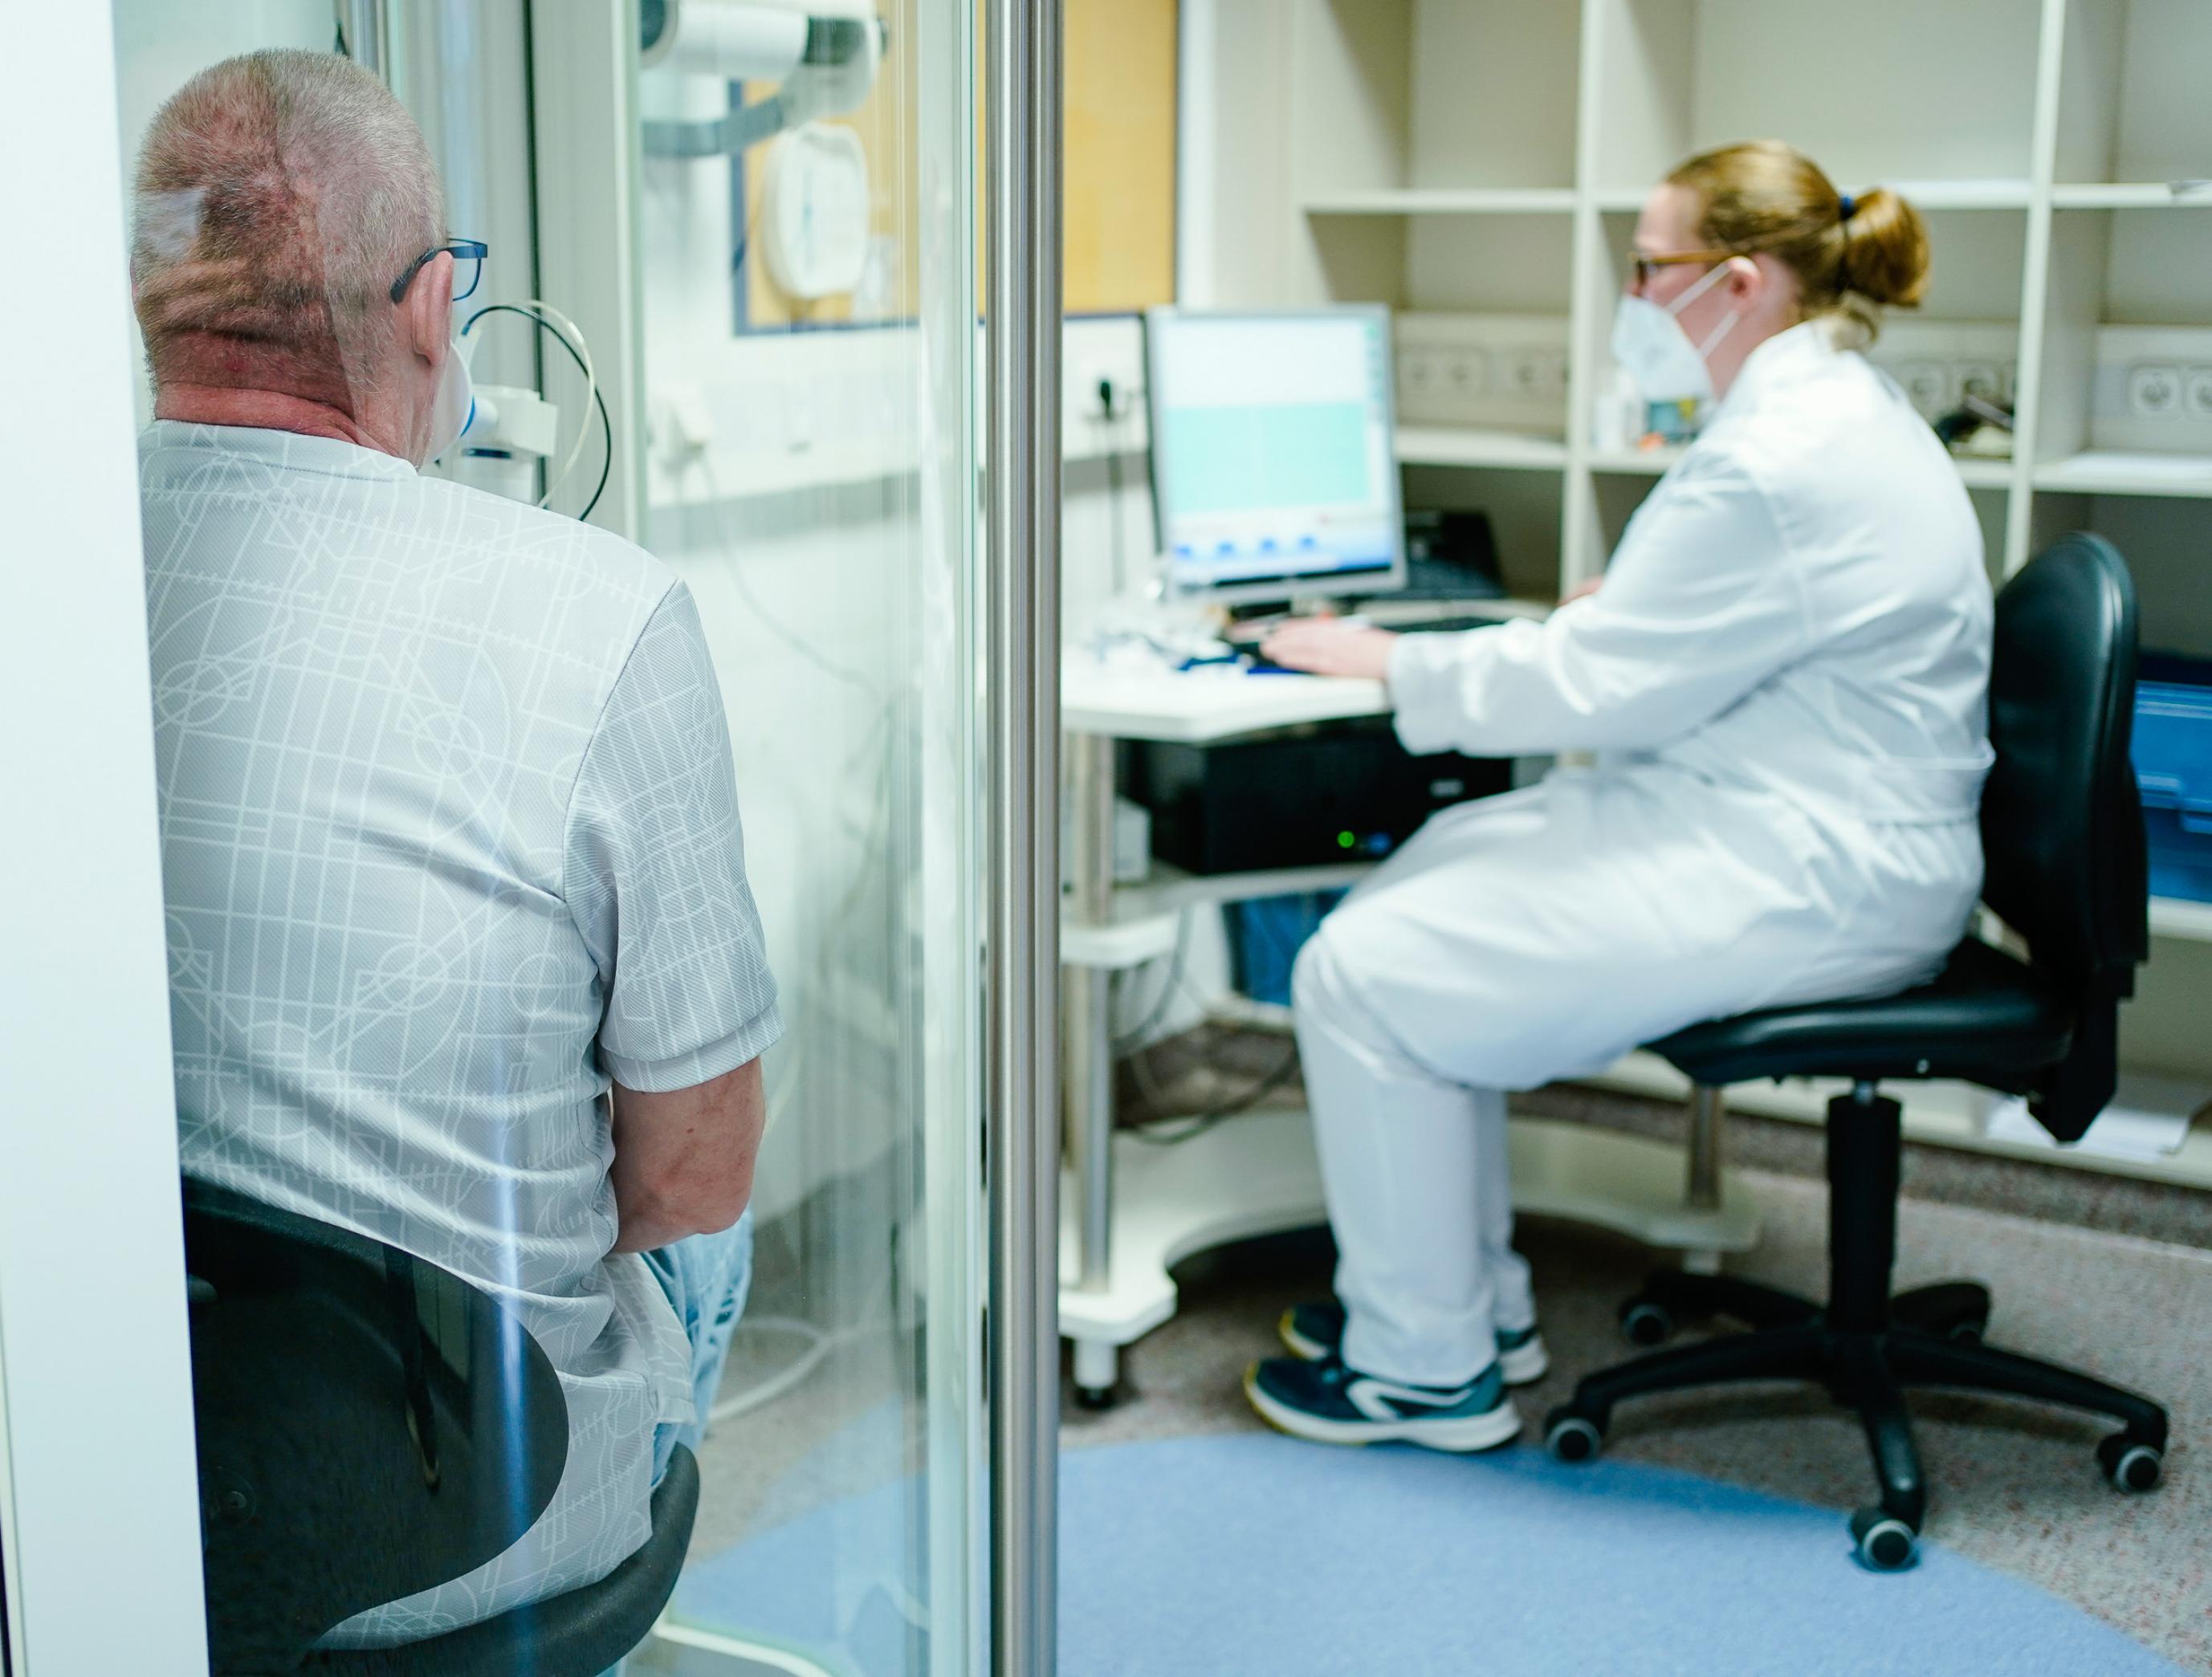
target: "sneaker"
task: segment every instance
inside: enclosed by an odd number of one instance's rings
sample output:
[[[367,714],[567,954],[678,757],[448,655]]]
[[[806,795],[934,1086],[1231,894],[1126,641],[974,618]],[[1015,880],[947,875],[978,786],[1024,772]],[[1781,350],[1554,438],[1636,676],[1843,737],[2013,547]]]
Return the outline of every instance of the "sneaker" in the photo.
[[[1343,1305],[1334,1299],[1298,1305],[1285,1312],[1278,1325],[1280,1340],[1295,1356],[1308,1361],[1322,1361],[1340,1356],[1346,1317]],[[1499,1330],[1496,1336],[1499,1366],[1505,1383],[1511,1386],[1528,1385],[1542,1379],[1549,1369],[1547,1352],[1535,1324],[1514,1331]]]
[[[1444,1451],[1466,1452],[1495,1448],[1517,1437],[1522,1425],[1495,1362],[1468,1382],[1455,1387],[1425,1386],[1389,1381],[1363,1374],[1334,1357],[1317,1361],[1279,1357],[1254,1364],[1244,1377],[1247,1397],[1263,1419],[1287,1434],[1316,1442],[1356,1445],[1401,1440]]]

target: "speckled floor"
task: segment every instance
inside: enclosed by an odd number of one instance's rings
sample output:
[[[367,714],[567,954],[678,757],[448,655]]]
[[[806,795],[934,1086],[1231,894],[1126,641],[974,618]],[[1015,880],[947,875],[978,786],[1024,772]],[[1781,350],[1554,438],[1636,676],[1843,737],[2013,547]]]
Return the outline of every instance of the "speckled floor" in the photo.
[[[2045,1409],[1945,1394],[1915,1398],[1918,1438],[1931,1489],[1930,1538],[2079,1603],[2189,1669],[2212,1674],[2212,1454],[2202,1444],[2212,1425],[2212,1252],[1967,1206],[1907,1200],[1902,1213],[1898,1285],[1972,1275],[1996,1285],[1990,1342],[2063,1361],[2154,1395],[2170,1408],[2174,1432],[2165,1485],[2149,1497],[2124,1498],[2108,1490],[2092,1456],[2102,1425]],[[715,1431],[700,1452],[707,1484],[693,1552],[711,1553],[813,1507],[866,1490],[918,1467],[917,1410],[896,1405],[905,1347],[882,1332],[842,1344],[789,1395]],[[1286,1304],[1327,1291],[1330,1256],[1323,1235],[1256,1242],[1196,1259],[1181,1272],[1181,1313],[1126,1355],[1124,1402],[1100,1415],[1065,1408],[1065,1447],[1257,1428],[1238,1384],[1247,1363],[1275,1352],[1274,1322]],[[1608,1450],[1845,1510],[1867,1501],[1871,1489],[1858,1423],[1822,1397],[1785,1387],[1648,1399],[1617,1412]],[[1614,1330],[1614,1308],[1651,1261],[1642,1248],[1586,1229],[1530,1222],[1520,1241],[1533,1262],[1554,1373],[1519,1396],[1532,1448],[1543,1414],[1583,1373],[1628,1355]],[[1825,1194],[1803,1176],[1749,1171],[1746,1179],[1769,1205],[1768,1237],[1741,1272],[1815,1294],[1825,1282]],[[729,1391],[771,1376],[801,1348],[773,1334],[742,1340]]]
[[[2170,1408],[2174,1432],[2165,1485],[2149,1497],[2122,1497],[2107,1489],[2091,1454],[2103,1426],[2047,1410],[1949,1394],[1916,1397],[1917,1432],[1932,1494],[1929,1537],[2077,1602],[2191,1670],[2212,1673],[2212,1490],[2203,1441],[2212,1425],[2212,1360],[2205,1352],[2212,1313],[2212,1253],[2045,1224],[1972,1208],[1907,1201],[1902,1214],[1898,1285],[1974,1275],[1996,1285],[1990,1343],[2062,1360],[2155,1396]],[[1300,1236],[1255,1244],[1200,1259],[1184,1273],[1181,1313],[1125,1358],[1127,1401],[1102,1415],[1067,1410],[1062,1437],[1068,1449],[1138,1438],[1249,1430],[1260,1425],[1242,1398],[1237,1376],[1251,1359],[1275,1352],[1274,1322],[1286,1304],[1327,1291],[1329,1256],[1322,1239]],[[1607,1449],[1626,1458],[1668,1465],[1844,1510],[1871,1499],[1863,1438],[1856,1420],[1821,1397],[1783,1387],[1648,1399],[1618,1410]],[[1528,1223],[1520,1244],[1533,1262],[1553,1373],[1518,1398],[1532,1447],[1544,1413],[1565,1396],[1577,1375],[1629,1355],[1614,1329],[1614,1307],[1650,1262],[1642,1248],[1583,1229]],[[1826,1279],[1823,1191],[1800,1178],[1753,1174],[1749,1180],[1771,1206],[1768,1240],[1741,1272],[1816,1294]]]

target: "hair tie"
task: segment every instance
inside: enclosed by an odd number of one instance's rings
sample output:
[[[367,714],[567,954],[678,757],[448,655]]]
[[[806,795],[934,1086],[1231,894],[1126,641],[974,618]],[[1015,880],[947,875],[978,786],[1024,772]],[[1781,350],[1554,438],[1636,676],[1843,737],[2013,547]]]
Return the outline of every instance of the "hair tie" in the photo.
[[[1844,222],[1850,221],[1855,214],[1857,207],[1856,200],[1850,194],[1839,194],[1840,220]]]

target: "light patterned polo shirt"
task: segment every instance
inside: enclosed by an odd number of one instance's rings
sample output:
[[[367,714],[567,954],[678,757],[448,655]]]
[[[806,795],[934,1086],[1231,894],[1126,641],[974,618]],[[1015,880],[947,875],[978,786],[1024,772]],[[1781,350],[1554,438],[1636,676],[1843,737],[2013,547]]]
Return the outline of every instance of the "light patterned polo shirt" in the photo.
[[[420,474],[403,460],[343,441],[261,429],[155,422],[140,448],[181,1157],[187,1174],[374,1236],[451,1269],[514,1306],[559,1372],[570,1411],[571,1452],[555,1502],[514,1549],[471,1576],[349,1621],[331,1640],[353,1645],[416,1639],[603,1577],[646,1539],[655,1425],[691,1418],[689,1345],[671,1306],[638,1255],[610,1256],[617,1228],[604,1094],[611,1078],[647,1092],[694,1086],[756,1058],[781,1030],[756,908],[745,878],[726,717],[692,600],[667,568],[629,543],[565,517]]]

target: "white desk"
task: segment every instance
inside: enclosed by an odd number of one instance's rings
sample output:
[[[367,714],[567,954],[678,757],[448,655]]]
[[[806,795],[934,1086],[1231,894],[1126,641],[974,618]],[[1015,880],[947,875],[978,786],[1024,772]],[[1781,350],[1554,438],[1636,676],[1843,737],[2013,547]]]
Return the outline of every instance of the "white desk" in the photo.
[[[1078,653],[1063,663],[1062,720],[1073,866],[1062,927],[1063,1121],[1068,1157],[1062,1180],[1060,1324],[1074,1346],[1078,1393],[1090,1404],[1111,1401],[1121,1349],[1172,1317],[1176,1304],[1170,1266],[1209,1246],[1325,1220],[1308,1115],[1274,1109],[1241,1115],[1178,1146],[1149,1145],[1115,1132],[1109,990],[1111,974],[1160,957],[1174,948],[1178,915],[1193,907],[1349,884],[1366,870],[1361,864],[1203,878],[1159,869],[1141,886],[1115,888],[1111,840],[1115,738],[1205,744],[1301,724],[1385,714],[1387,696],[1378,682],[1109,665]],[[1685,1255],[1689,1267],[1707,1267],[1756,1243],[1759,1222],[1748,1196],[1719,1172],[1718,1108],[1695,1113],[1688,1187],[1681,1150],[1632,1136],[1526,1117],[1512,1121],[1514,1201],[1522,1211],[1591,1223]]]

